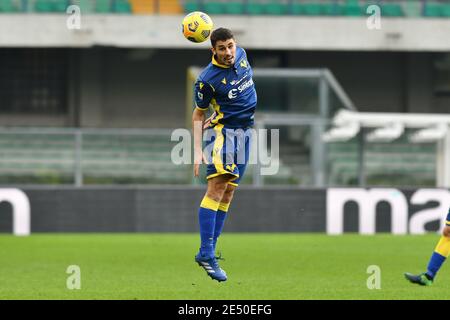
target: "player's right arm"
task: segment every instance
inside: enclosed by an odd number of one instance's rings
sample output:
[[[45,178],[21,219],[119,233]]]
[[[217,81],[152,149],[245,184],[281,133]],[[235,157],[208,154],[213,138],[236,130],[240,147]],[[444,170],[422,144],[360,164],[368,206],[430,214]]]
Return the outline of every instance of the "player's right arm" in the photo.
[[[208,84],[198,80],[195,85],[195,98],[196,106],[193,112],[192,119],[192,124],[194,139],[194,175],[196,178],[199,174],[199,167],[202,162],[206,163],[203,152],[202,147],[203,130],[203,126],[205,118],[205,112],[209,109],[209,105],[214,93],[212,87]]]
[[[203,112],[196,107],[193,112],[192,119],[192,123],[194,139],[194,175],[196,178],[199,174],[199,167],[203,160],[202,144],[203,128],[203,122],[205,118],[204,110]]]

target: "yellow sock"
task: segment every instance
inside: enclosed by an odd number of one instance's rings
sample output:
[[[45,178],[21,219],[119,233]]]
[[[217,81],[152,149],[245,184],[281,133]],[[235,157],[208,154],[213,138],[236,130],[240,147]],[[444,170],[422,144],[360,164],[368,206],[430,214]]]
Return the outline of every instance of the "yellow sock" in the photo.
[[[450,252],[450,238],[448,237],[442,236],[435,249],[435,253],[436,252],[443,256],[447,258],[449,256]]]
[[[218,211],[219,210],[220,210],[226,213],[226,211],[227,213],[230,205],[230,203],[222,203],[222,201],[219,205]]]

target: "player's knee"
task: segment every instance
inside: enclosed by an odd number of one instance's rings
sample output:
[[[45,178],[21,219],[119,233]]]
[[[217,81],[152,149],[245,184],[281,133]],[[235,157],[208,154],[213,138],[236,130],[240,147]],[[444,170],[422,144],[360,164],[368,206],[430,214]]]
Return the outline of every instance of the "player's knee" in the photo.
[[[211,180],[208,185],[207,196],[212,199],[219,202],[221,201],[226,190],[228,181],[227,179],[220,177],[212,179]]]
[[[450,226],[445,226],[445,228],[443,230],[443,236],[448,237],[450,237]]]
[[[223,196],[223,191],[220,190],[222,189],[216,188],[209,188],[207,192],[207,196],[211,199],[217,202],[220,202]]]
[[[234,193],[235,187],[228,185],[228,186],[223,195],[221,202],[226,203],[230,203],[232,200]]]

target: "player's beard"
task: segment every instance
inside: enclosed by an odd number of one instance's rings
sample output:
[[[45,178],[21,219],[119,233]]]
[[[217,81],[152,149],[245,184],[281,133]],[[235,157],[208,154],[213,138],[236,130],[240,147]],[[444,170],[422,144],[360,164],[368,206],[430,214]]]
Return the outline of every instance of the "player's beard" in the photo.
[[[232,66],[234,63],[234,56],[231,56],[231,60],[228,60],[228,57],[226,56],[223,57],[223,59],[218,59],[218,57],[216,54],[215,58],[220,64],[228,66]]]
[[[234,63],[234,57],[232,56],[230,57],[228,58],[230,59],[225,58],[224,61],[225,59],[225,64],[229,66],[232,66]]]

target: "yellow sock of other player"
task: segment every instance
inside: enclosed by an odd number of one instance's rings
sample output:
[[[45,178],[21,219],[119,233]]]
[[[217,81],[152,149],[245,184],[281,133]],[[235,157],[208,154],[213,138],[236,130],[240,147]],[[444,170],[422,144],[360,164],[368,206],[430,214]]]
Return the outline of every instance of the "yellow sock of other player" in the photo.
[[[428,265],[427,271],[427,275],[431,277],[432,278],[434,278],[444,262],[449,255],[450,253],[450,238],[445,236],[442,236],[439,241],[431,258]]]

